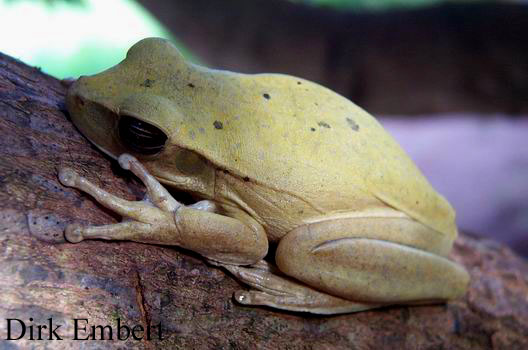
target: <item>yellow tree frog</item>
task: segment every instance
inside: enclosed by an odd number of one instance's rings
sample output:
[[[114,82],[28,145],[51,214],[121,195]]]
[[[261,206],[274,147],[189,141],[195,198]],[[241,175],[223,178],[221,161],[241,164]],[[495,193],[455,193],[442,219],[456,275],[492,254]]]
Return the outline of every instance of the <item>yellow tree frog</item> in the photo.
[[[457,234],[454,211],[447,201],[436,192],[405,153],[372,116],[345,98],[313,82],[282,74],[242,74],[206,68],[187,62],[172,44],[160,38],[147,38],[131,47],[123,61],[107,71],[78,79],[68,90],[67,107],[75,126],[99,149],[118,160],[121,166],[132,171],[147,187],[147,195],[144,201],[126,201],[104,191],[66,167],[58,172],[61,183],[88,193],[103,205],[127,218],[121,223],[103,226],[69,225],[64,232],[68,242],[79,242],[85,239],[125,240],[182,247],[197,252],[216,265],[222,266],[253,289],[235,292],[235,299],[241,304],[264,305],[280,309],[325,314],[352,312],[393,304],[418,304],[440,302],[459,297],[465,293],[470,278],[462,266],[446,259]],[[193,205],[183,205],[173,198],[163,185],[190,193],[198,202]],[[270,243],[277,244],[274,263],[264,260]]]

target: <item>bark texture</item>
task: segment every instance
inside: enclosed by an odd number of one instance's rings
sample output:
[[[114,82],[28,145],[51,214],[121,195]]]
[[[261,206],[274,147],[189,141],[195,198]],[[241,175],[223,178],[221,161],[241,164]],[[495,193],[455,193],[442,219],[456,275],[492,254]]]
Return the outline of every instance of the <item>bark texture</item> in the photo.
[[[526,349],[528,345],[528,264],[504,246],[463,234],[456,243],[452,258],[466,266],[473,279],[465,298],[442,305],[415,307],[392,307],[363,313],[326,317],[275,311],[267,308],[245,307],[235,304],[231,297],[234,291],[243,287],[224,271],[208,265],[197,255],[181,249],[122,242],[87,241],[76,245],[64,243],[62,231],[68,222],[101,224],[117,222],[118,218],[78,191],[61,186],[57,179],[57,167],[66,165],[76,169],[101,187],[127,199],[136,199],[142,196],[142,186],[90,145],[74,128],[64,110],[64,88],[59,81],[0,53],[0,349],[302,349]],[[162,341],[154,333],[152,340],[115,340],[95,341],[72,340],[74,332],[73,319],[87,318],[90,325],[115,325],[118,318],[129,326],[162,324]],[[47,331],[43,332],[42,340],[29,340],[29,327],[22,340],[6,341],[8,318],[19,319],[28,325],[47,324],[52,317],[54,326],[62,325],[56,332],[63,340],[49,340]],[[12,338],[21,334],[19,322],[12,326]]]

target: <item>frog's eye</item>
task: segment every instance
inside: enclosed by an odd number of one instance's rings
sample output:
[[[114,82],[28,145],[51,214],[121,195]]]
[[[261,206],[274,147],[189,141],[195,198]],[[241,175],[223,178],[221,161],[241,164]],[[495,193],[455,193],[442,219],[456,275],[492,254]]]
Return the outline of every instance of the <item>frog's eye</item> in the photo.
[[[121,140],[121,142],[133,152],[145,155],[152,155],[160,152],[163,148],[167,140],[167,136],[157,127],[133,117],[127,116],[121,116],[118,125],[119,136]]]

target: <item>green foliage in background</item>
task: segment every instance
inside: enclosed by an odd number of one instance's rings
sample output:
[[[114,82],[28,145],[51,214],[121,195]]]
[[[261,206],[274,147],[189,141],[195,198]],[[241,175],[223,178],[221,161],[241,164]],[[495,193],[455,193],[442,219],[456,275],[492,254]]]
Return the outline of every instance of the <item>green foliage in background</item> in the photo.
[[[58,78],[75,77],[97,73],[118,63],[124,58],[128,48],[141,39],[153,36],[167,38],[177,45],[187,58],[196,61],[159,22],[152,15],[136,2],[132,0],[0,0],[0,33],[10,33],[0,36],[0,51],[17,58],[28,64],[39,67],[45,72]]]

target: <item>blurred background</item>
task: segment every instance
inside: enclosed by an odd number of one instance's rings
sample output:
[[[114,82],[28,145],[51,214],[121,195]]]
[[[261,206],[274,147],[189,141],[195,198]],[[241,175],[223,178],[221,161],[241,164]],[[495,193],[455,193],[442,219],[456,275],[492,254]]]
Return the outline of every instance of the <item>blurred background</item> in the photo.
[[[0,0],[0,50],[59,78],[97,73],[121,61],[130,46],[144,37],[159,36],[172,40],[190,60],[212,67],[250,73],[279,72],[295,75],[320,83],[342,94],[375,115],[411,156],[438,191],[448,198],[456,209],[459,227],[464,231],[493,238],[508,244],[521,254],[528,255],[528,1],[480,1],[446,2],[435,0],[178,0],[168,1],[138,0]]]

